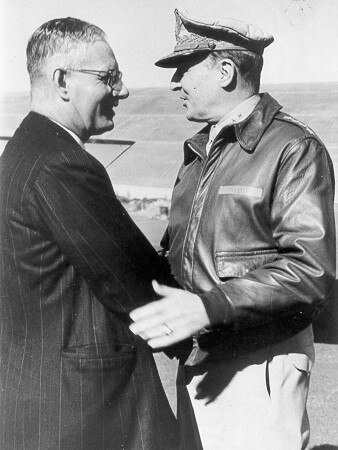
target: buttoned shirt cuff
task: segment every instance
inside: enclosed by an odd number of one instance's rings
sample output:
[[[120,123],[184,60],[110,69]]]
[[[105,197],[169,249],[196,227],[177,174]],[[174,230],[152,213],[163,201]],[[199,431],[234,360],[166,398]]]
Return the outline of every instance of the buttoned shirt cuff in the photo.
[[[210,325],[228,324],[233,321],[234,313],[233,306],[230,300],[226,296],[222,290],[216,285],[211,291],[202,294],[198,294],[201,299],[203,303],[210,321]]]

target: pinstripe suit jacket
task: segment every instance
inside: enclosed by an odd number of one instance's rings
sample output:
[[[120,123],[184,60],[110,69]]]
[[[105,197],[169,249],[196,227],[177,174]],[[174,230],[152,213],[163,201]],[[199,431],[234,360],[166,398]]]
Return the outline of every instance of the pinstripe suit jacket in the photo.
[[[150,282],[153,278],[162,279],[169,275],[161,264],[156,253],[117,200],[107,174],[102,165],[79,146],[65,130],[41,115],[31,112],[24,120],[7,146],[1,158],[1,263],[0,358],[0,449],[9,449],[157,449],[178,448],[175,420],[164,393],[151,352],[143,342],[131,334],[128,327],[128,312],[155,297]]]

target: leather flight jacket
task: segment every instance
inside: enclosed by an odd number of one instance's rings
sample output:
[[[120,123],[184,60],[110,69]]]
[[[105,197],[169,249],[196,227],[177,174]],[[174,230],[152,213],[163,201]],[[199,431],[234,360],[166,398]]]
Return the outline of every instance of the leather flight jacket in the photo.
[[[209,134],[210,124],[184,143],[184,161],[179,172],[173,194],[169,225],[161,244],[166,249],[173,274],[182,287],[197,294],[202,298],[212,325],[209,329],[203,330],[195,339],[195,346],[200,347],[200,354],[196,356],[195,363],[199,361],[204,348],[206,353],[217,348],[221,354],[234,355],[246,349],[252,349],[289,339],[310,325],[314,315],[329,296],[335,279],[334,173],[330,157],[323,144],[311,129],[299,121],[281,111],[281,106],[268,94],[263,94],[251,115],[243,122],[223,128],[213,143],[208,156],[205,150]]]

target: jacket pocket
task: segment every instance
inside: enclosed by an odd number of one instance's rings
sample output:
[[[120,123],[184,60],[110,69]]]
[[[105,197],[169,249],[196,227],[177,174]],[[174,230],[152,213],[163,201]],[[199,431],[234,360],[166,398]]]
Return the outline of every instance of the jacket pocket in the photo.
[[[269,249],[269,250],[242,252],[228,252],[224,251],[216,252],[215,259],[217,276],[224,282],[228,279],[245,276],[248,272],[259,269],[266,264],[271,262],[278,258],[278,253],[276,249]]]
[[[66,348],[61,351],[61,356],[63,360],[68,360],[74,367],[75,370],[77,365],[82,370],[93,370],[97,369],[101,370],[107,368],[115,369],[114,367],[120,368],[122,364],[129,366],[136,358],[136,351],[134,345],[127,343],[118,343],[110,342],[112,343],[94,344]]]
[[[62,392],[62,402],[66,410],[76,413],[84,407],[90,411],[94,410],[101,411],[107,407],[112,408],[118,407],[118,400],[127,387],[131,382],[135,368],[137,359],[137,355],[134,347],[130,344],[118,343],[110,343],[108,344],[101,344],[67,348],[61,351],[61,370]]]
[[[61,351],[60,392],[60,410],[62,426],[61,448],[110,448],[109,445],[115,445],[120,448],[125,448],[125,435],[120,412],[130,408],[128,402],[132,398],[135,367],[138,355],[132,345],[121,343],[110,343],[66,348]],[[107,445],[107,442],[110,438],[111,442]]]

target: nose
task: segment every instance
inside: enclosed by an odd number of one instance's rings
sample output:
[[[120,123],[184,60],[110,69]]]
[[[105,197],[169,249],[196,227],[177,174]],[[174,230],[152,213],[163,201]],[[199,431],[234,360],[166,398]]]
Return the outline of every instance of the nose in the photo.
[[[170,88],[172,91],[176,91],[180,89],[181,89],[181,77],[178,71],[179,70],[176,70],[171,80],[170,84]]]
[[[120,91],[116,94],[114,92],[114,96],[119,98],[120,99],[124,99],[128,97],[129,95],[129,91],[122,81],[122,86]]]

